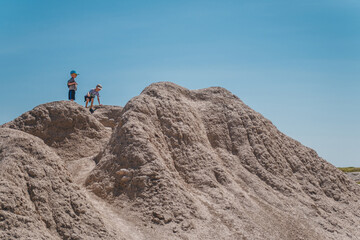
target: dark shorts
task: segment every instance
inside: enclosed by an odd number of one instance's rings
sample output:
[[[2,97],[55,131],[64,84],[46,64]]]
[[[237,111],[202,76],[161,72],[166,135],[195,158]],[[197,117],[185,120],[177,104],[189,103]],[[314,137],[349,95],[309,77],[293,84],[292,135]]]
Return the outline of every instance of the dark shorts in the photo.
[[[84,101],[86,102],[88,98],[90,102],[91,100],[91,99],[95,98],[93,97],[90,96],[90,97],[86,95],[85,97],[84,95]]]
[[[75,100],[75,90],[69,90],[69,100]]]

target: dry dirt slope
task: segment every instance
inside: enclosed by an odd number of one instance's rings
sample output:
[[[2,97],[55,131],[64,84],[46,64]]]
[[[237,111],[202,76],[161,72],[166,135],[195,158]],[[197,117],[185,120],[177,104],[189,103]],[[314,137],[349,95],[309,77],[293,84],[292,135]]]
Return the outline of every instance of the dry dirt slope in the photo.
[[[0,202],[1,206],[0,213],[0,239],[89,239],[110,238],[102,220],[99,215],[87,200],[84,195],[79,192],[79,187],[73,183],[70,175],[67,171],[62,160],[40,139],[23,132],[6,128],[0,128]]]
[[[312,150],[279,132],[271,122],[251,109],[224,88],[213,88],[191,91],[171,83],[157,83],[149,86],[139,96],[132,99],[124,108],[108,106],[98,109],[93,116],[76,103],[58,102],[41,105],[2,127],[1,132],[0,168],[1,184],[0,236],[16,237],[25,232],[34,238],[55,239],[227,239],[359,239],[360,212],[359,207],[360,188],[341,172],[321,158]],[[83,212],[68,208],[74,194],[81,200]],[[27,184],[40,180],[41,191],[29,192]],[[33,178],[27,170],[29,166],[39,172],[45,171],[45,177]],[[41,203],[43,207],[39,211],[36,200],[45,194],[49,200]],[[69,189],[66,194],[56,188],[46,186],[55,181],[63,189]],[[37,143],[23,156],[23,149],[29,149],[29,138]],[[55,164],[53,171],[42,170],[50,162]],[[9,208],[14,199],[26,199]],[[53,214],[49,216],[41,212],[44,207]],[[52,224],[48,226],[44,220],[44,214]],[[99,153],[94,159],[98,164],[94,164],[90,157]],[[10,191],[12,185],[16,185],[18,190]],[[64,226],[64,220],[73,224]],[[17,175],[25,175],[19,181]],[[18,130],[24,131],[37,137],[31,136]],[[24,213],[28,220],[22,221]],[[86,189],[83,184],[86,178]]]
[[[213,88],[191,91],[171,83],[158,83],[150,86],[126,105],[119,123],[105,149],[97,158],[100,161],[87,180],[87,186],[100,196],[113,202],[114,206],[139,212],[145,222],[152,222],[159,225],[161,230],[182,238],[199,239],[355,239],[360,236],[359,187],[333,166],[318,156],[314,150],[308,148],[279,132],[271,122],[247,106],[238,98],[223,88]]]

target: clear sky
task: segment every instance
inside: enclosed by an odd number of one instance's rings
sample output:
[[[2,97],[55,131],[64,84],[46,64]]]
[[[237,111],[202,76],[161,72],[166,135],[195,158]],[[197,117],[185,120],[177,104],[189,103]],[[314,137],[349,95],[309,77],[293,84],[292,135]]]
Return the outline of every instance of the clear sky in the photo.
[[[336,166],[360,166],[359,150],[360,146],[360,82],[360,2],[356,0],[280,0],[168,1],[119,1],[76,1],[0,0],[0,46],[1,96],[2,110],[0,116],[0,124],[7,122],[38,105],[43,103],[67,98],[66,82],[69,78],[69,71],[74,69],[79,72],[77,102],[82,104],[84,94],[98,83],[102,83],[101,99],[104,104],[125,105],[128,100],[137,95],[149,84],[159,81],[171,81],[190,89],[196,89],[217,86],[225,87],[241,98],[245,103],[268,118],[283,132],[315,150],[324,158]]]

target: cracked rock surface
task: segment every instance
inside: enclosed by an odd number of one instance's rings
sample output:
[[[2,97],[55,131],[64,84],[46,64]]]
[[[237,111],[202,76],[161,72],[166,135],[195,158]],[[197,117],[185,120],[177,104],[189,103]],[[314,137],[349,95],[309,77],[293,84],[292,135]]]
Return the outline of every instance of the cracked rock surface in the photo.
[[[335,167],[323,159],[314,151],[282,133],[267,119],[246,105],[235,95],[223,88],[215,87],[198,90],[190,90],[169,82],[151,84],[138,96],[130,100],[124,107],[110,106],[96,107],[94,114],[76,103],[63,101],[43,104],[0,127],[0,239],[198,239],[203,240],[216,239],[282,239],[287,240],[360,239],[360,186]]]
[[[67,160],[74,160],[83,157],[91,156],[100,151],[102,144],[106,142],[111,133],[111,130],[107,128],[97,120],[94,116],[90,114],[88,110],[76,103],[67,101],[59,101],[40,105],[29,111],[12,121],[2,126],[23,131],[38,137],[42,139],[47,145],[51,147],[57,152],[59,156]]]
[[[86,184],[97,195],[112,202],[117,207],[131,210],[140,214],[145,222],[151,222],[175,237],[195,239],[351,239],[356,236],[360,236],[360,217],[359,206],[360,188],[343,173],[317,155],[315,151],[288,137],[282,133],[267,119],[247,106],[237,97],[225,89],[217,87],[199,90],[189,90],[172,83],[157,83],[149,86],[137,97],[128,102],[107,146],[97,157],[98,164],[87,179]]]
[[[106,229],[102,220],[99,215],[95,210],[88,202],[85,196],[78,191],[79,187],[71,181],[71,176],[66,169],[62,160],[40,139],[29,134],[14,129],[0,128],[0,201],[1,205],[0,214],[0,239],[101,239],[99,238],[109,239],[110,236]]]

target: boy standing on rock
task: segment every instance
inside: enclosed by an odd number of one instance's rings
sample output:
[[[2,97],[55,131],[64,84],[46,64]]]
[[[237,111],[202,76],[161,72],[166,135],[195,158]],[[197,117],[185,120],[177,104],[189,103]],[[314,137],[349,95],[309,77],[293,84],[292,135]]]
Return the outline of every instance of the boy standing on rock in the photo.
[[[71,77],[68,81],[67,85],[68,85],[69,90],[69,94],[68,97],[70,101],[74,101],[75,99],[75,93],[77,89],[77,85],[78,85],[76,81],[75,80],[75,79],[79,74],[74,70],[73,69],[70,73]]]
[[[89,101],[91,101],[90,112],[93,113],[94,111],[93,107],[94,97],[97,96],[97,99],[100,106],[103,106],[100,103],[100,97],[99,92],[102,88],[103,87],[99,84],[98,84],[95,89],[91,89],[85,96],[84,95],[86,104],[85,106],[87,109]]]

